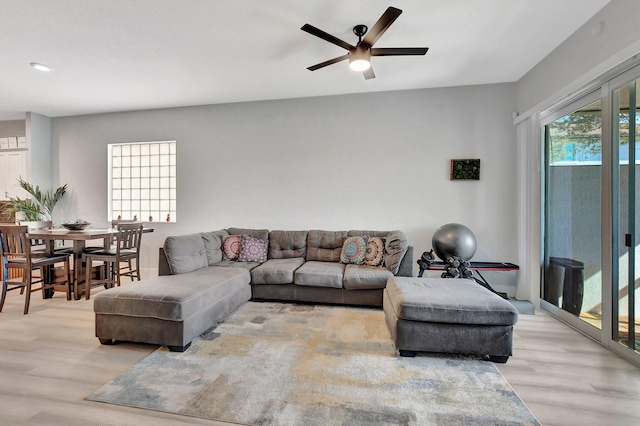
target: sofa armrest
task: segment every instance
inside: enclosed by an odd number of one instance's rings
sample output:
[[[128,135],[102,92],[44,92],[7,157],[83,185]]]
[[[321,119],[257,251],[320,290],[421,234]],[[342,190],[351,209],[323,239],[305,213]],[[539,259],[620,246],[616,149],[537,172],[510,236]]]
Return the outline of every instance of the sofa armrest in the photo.
[[[168,261],[163,247],[159,247],[159,253],[158,274],[160,276],[167,275],[171,275],[171,273]]]
[[[397,276],[413,277],[413,246],[408,246],[407,250],[404,256],[401,261],[398,271],[396,275]]]

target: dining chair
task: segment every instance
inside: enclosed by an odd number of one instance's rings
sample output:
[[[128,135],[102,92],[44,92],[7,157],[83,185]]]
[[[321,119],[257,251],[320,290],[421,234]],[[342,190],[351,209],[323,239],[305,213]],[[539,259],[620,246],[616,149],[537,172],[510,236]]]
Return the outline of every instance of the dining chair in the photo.
[[[85,289],[85,295],[86,299],[90,299],[90,291],[91,287],[102,285],[106,288],[116,286],[120,286],[122,276],[126,276],[140,280],[140,271],[139,260],[141,241],[143,233],[143,224],[139,223],[119,223],[115,243],[110,249],[85,252],[84,256],[86,264]],[[95,278],[91,272],[94,261],[101,262],[104,266],[99,277]]]
[[[46,230],[52,228],[52,221],[17,221],[17,224],[21,226],[27,226],[27,231],[40,230]],[[46,242],[40,239],[31,239],[31,250],[32,256],[38,254],[44,254]]]
[[[21,226],[27,226],[29,232],[34,231],[49,230],[53,228],[53,221],[18,221],[17,224]],[[43,255],[46,251],[46,241],[39,239],[31,238],[32,255]],[[72,248],[64,247],[54,247],[54,253],[57,254],[66,253],[70,254],[73,252]],[[64,244],[64,241],[61,242]]]
[[[24,314],[28,313],[31,293],[38,290],[42,291],[43,298],[46,298],[47,290],[63,285],[65,286],[67,300],[71,300],[71,287],[72,279],[69,259],[71,255],[62,253],[51,256],[39,255],[33,257],[31,241],[28,234],[28,227],[15,225],[0,226],[0,238],[2,254],[3,273],[2,282],[2,293],[0,297],[0,313],[2,309],[8,292],[19,288],[21,294],[25,294]],[[21,276],[14,278],[9,278],[7,273],[3,272],[11,269],[20,270]],[[58,264],[63,264],[61,269],[64,273],[62,280],[55,281],[57,275],[55,269]],[[34,275],[33,271],[39,271],[39,276]],[[34,284],[41,284],[39,288],[34,288]]]
[[[140,222],[136,222],[132,220],[125,220],[119,219],[121,220],[112,220],[110,224],[112,229],[118,229],[118,224],[132,223],[136,223],[140,224]],[[104,245],[92,245],[84,247],[84,253],[86,253],[104,250]],[[116,236],[114,235],[111,242],[112,246],[111,248],[114,252],[115,250]]]

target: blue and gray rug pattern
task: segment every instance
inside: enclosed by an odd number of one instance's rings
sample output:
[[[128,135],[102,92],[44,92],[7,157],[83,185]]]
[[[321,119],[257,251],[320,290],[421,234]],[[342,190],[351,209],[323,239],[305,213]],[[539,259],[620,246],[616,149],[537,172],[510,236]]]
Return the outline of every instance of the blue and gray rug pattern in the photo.
[[[385,324],[384,313],[375,309],[249,302],[241,307],[221,324],[204,334],[185,353],[172,353],[162,347],[86,399],[243,424],[260,425],[539,425],[537,421],[500,373],[493,363],[467,357],[421,354],[414,358],[404,358],[397,355]]]

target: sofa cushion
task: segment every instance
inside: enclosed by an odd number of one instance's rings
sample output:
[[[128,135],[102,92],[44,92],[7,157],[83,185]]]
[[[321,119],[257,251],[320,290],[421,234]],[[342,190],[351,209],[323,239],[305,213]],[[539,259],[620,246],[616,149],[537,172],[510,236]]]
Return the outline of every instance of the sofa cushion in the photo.
[[[384,231],[364,230],[349,230],[347,234],[347,236],[380,237],[384,238],[388,235],[390,231]]]
[[[224,237],[229,236],[226,230],[222,229],[217,231],[205,232],[201,233],[202,238],[204,242],[205,249],[208,261],[208,265],[210,266],[222,260],[223,257],[222,244]]]
[[[294,273],[300,266],[304,264],[304,258],[298,257],[299,258],[276,259],[269,259],[266,262],[251,270],[251,284],[290,284],[294,282]]]
[[[298,285],[320,287],[342,288],[345,265],[340,263],[334,262],[308,261],[294,272],[294,283]]]
[[[230,235],[223,238],[223,246],[222,246],[225,259],[236,261],[240,253],[242,241],[242,235]]]
[[[343,244],[346,237],[346,231],[335,231],[309,230],[307,238],[307,251],[306,260],[309,261],[334,262],[339,262]]]
[[[384,264],[394,275],[397,274],[402,260],[408,249],[408,242],[405,235],[402,231],[396,230],[389,233],[386,238],[385,245]]]
[[[183,274],[208,266],[208,262],[204,242],[200,234],[188,234],[190,235],[170,236],[165,239],[164,245],[164,249],[169,266],[172,275]]]
[[[276,230],[269,233],[269,246],[268,259],[303,258],[306,256],[306,247],[308,231],[286,231]]]
[[[258,262],[240,262],[232,260],[227,259],[223,259],[222,261],[216,263],[214,266],[220,267],[239,268],[244,269],[249,271],[261,264]]]
[[[241,262],[257,262],[261,263],[267,261],[267,253],[268,241],[246,235],[241,236],[241,249],[237,260]]]
[[[103,313],[136,317],[148,317],[174,321],[181,321],[200,311],[205,310],[227,294],[234,291],[242,291],[244,286],[249,287],[250,274],[242,268],[221,268],[213,266],[199,269],[190,273],[177,276],[159,276],[144,280],[135,285],[112,288],[97,294],[94,301],[94,311],[98,314]]]
[[[383,265],[384,259],[384,239],[380,237],[369,237],[367,240],[367,246],[363,264],[371,266],[379,266]]]
[[[226,229],[229,235],[248,235],[252,237],[257,238],[264,240],[269,240],[269,230],[265,229],[259,229],[237,228],[232,228],[234,227]]]
[[[356,264],[360,265],[363,264],[367,249],[367,243],[365,238],[360,236],[355,236],[351,237],[347,237],[344,242],[341,252],[340,259],[341,263],[348,264]]]
[[[464,324],[500,325],[511,325],[517,322],[518,314],[513,305],[470,279],[433,278],[391,277],[387,283],[386,290],[389,300],[398,319],[412,321]]]
[[[356,265],[352,264],[346,266],[344,274],[343,284],[345,289],[352,290],[375,289],[384,289],[389,278],[393,277],[393,275],[386,267],[378,267],[363,265]]]

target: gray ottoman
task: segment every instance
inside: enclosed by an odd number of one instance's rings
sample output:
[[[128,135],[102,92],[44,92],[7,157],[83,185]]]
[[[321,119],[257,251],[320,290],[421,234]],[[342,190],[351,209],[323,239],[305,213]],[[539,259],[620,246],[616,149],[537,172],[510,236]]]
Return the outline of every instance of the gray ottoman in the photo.
[[[125,341],[165,345],[172,351],[183,351],[188,348],[194,338],[222,320],[238,307],[250,299],[251,294],[249,270],[241,268],[209,266],[187,273],[175,275],[151,277],[138,283],[108,289],[97,294],[94,299],[95,325],[96,335],[102,344],[113,344],[117,341]]]
[[[493,361],[504,363],[512,353],[512,339],[513,325],[517,322],[518,312],[509,302],[469,279],[393,277],[388,280],[383,299],[383,307],[387,324],[396,347],[402,356],[415,356],[416,351],[480,355],[486,356]]]

